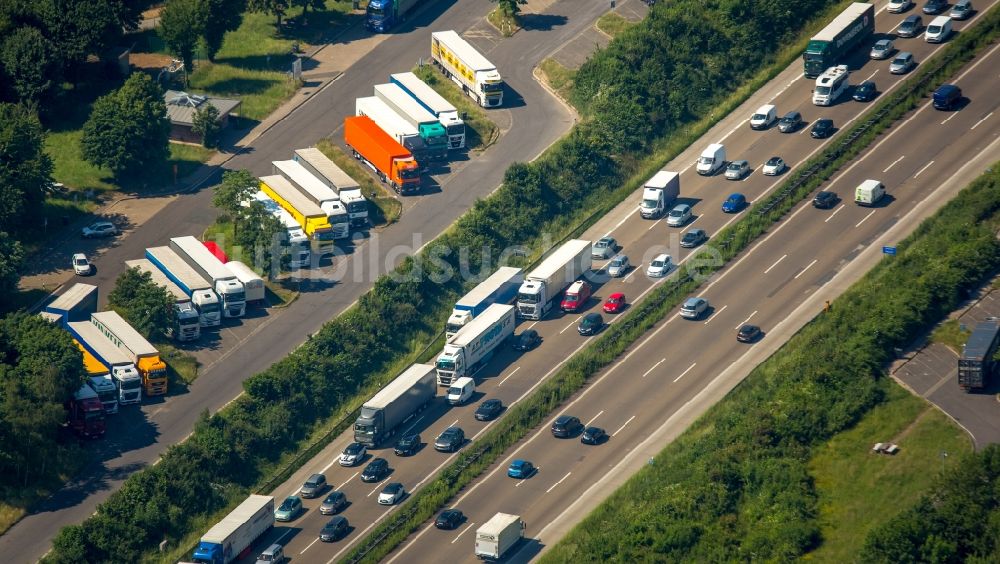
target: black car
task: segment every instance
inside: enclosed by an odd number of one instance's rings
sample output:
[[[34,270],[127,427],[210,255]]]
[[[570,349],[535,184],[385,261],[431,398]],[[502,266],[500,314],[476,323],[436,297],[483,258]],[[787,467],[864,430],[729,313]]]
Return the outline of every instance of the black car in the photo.
[[[797,130],[804,123],[800,112],[796,111],[790,111],[778,121],[778,128],[781,133],[791,133]]]
[[[811,137],[820,139],[829,137],[833,132],[834,128],[833,120],[825,118],[824,119],[820,119],[815,122],[811,130]]]
[[[574,436],[583,430],[583,425],[580,419],[574,416],[562,415],[557,418],[551,427],[551,431],[554,436],[558,438],[565,438]]]
[[[587,336],[596,334],[603,326],[603,319],[601,315],[597,313],[589,313],[583,317],[578,326],[578,332],[580,335]]]
[[[875,83],[872,81],[864,81],[855,87],[852,97],[855,101],[866,102],[873,100],[878,92]]]
[[[581,437],[581,441],[583,444],[594,445],[598,445],[607,440],[608,436],[605,430],[601,428],[592,426],[585,429]]]
[[[919,34],[919,33],[922,28],[922,17],[918,15],[915,14],[907,16],[901,23],[897,29],[897,34],[901,37],[914,37]]]
[[[481,403],[476,410],[474,415],[476,420],[483,421],[491,420],[498,416],[503,411],[504,407],[500,399],[488,399]]]
[[[541,343],[541,338],[537,331],[529,329],[513,337],[511,342],[513,349],[520,351],[530,351]]]
[[[421,444],[421,438],[419,434],[408,434],[410,435],[405,435],[398,440],[394,448],[394,453],[399,456],[406,456],[413,455],[419,448]]]
[[[464,515],[460,510],[454,509],[446,509],[438,515],[435,521],[435,527],[439,529],[450,530],[457,528],[464,520]]]
[[[336,516],[324,525],[319,534],[319,539],[324,542],[333,542],[343,537],[347,532],[349,527],[348,520],[342,516]]]
[[[830,209],[839,201],[839,197],[834,192],[824,191],[820,191],[814,198],[812,202],[813,206],[819,209]]]
[[[759,326],[749,324],[745,324],[739,328],[737,335],[737,340],[740,342],[749,343],[754,341],[762,335],[762,332]]]
[[[443,452],[455,452],[464,444],[465,440],[464,431],[458,427],[450,427],[441,433],[435,441],[434,446],[435,450]]]
[[[933,15],[939,14],[946,10],[949,6],[947,0],[927,0],[922,9],[922,13]]]
[[[697,246],[704,242],[707,238],[706,232],[702,229],[691,229],[683,236],[680,242],[680,246],[684,248],[692,248]]]
[[[389,470],[388,460],[381,458],[374,458],[366,467],[361,474],[361,480],[364,482],[378,482],[388,474]]]

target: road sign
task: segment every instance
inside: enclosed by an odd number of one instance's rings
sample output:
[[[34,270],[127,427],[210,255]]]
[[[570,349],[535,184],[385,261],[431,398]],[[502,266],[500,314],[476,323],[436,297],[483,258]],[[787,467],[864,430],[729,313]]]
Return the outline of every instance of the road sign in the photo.
[[[897,250],[895,246],[883,246],[882,248],[883,254],[889,255],[892,256],[896,255]]]

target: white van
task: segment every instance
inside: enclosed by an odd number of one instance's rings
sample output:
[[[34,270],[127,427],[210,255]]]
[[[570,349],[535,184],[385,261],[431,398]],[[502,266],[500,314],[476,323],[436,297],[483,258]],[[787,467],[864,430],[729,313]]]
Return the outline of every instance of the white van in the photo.
[[[933,19],[927,27],[924,36],[927,43],[940,43],[946,40],[952,34],[952,21],[949,16],[943,15]]]
[[[699,175],[710,176],[722,168],[725,164],[725,159],[726,155],[724,145],[720,143],[712,143],[705,149],[696,163],[696,170]]]
[[[750,118],[750,127],[755,130],[761,130],[766,129],[777,120],[776,107],[777,106],[769,104],[760,107]]]
[[[278,544],[272,544],[259,555],[256,561],[256,564],[281,564],[285,562],[286,558],[284,554],[282,545]]]
[[[475,391],[475,382],[473,378],[469,377],[461,377],[454,381],[448,389],[447,394],[447,400],[450,405],[461,405],[465,403],[471,398]]]
[[[883,184],[876,180],[867,179],[857,187],[855,193],[855,204],[862,206],[874,206],[885,194],[885,188]]]

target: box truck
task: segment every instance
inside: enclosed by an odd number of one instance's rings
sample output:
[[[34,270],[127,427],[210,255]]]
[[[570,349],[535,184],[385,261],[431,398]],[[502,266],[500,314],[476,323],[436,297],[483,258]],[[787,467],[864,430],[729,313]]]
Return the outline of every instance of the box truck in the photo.
[[[216,257],[209,252],[199,240],[192,236],[173,237],[169,241],[169,247],[183,260],[203,278],[212,285],[216,295],[221,299],[223,316],[232,318],[241,317],[245,314],[245,291],[242,285],[233,273],[228,270]]]
[[[433,114],[428,111],[396,84],[390,83],[374,85],[374,95],[417,130],[419,135],[426,145],[429,159],[434,160],[443,160],[447,159],[448,139],[447,132],[444,127]]]
[[[66,328],[77,342],[84,346],[86,350],[109,369],[118,393],[117,402],[121,405],[137,404],[141,402],[142,379],[131,357],[106,338],[99,328],[89,321],[67,322]]]
[[[285,178],[279,175],[271,175],[260,178],[260,188],[267,196],[273,200],[285,211],[290,214],[310,239],[312,252],[322,255],[335,253],[335,235],[326,212],[316,204],[304,196]]]
[[[265,286],[263,279],[247,265],[239,261],[230,261],[225,264],[239,279],[243,283],[246,293],[246,299],[248,303],[263,303],[266,297]]]
[[[383,440],[396,434],[400,427],[428,405],[436,393],[434,366],[423,364],[414,364],[397,377],[368,401],[364,403],[355,424],[355,441],[376,448]]]
[[[44,312],[52,314],[57,318],[59,323],[63,324],[73,321],[87,321],[92,313],[97,311],[98,297],[98,287],[88,284],[76,283],[61,295],[44,307]]]
[[[220,300],[210,284],[169,247],[164,246],[145,249],[145,258],[188,296],[199,315],[200,322],[202,327],[218,326],[221,322],[221,307]]]
[[[191,297],[147,259],[125,260],[126,267],[138,269],[141,273],[148,273],[154,283],[166,289],[175,299],[174,309],[175,317],[173,326],[168,329],[168,335],[181,342],[197,340],[200,336],[200,327],[204,324],[201,315],[191,302]]]
[[[519,516],[502,513],[497,513],[476,531],[475,548],[475,554],[479,559],[493,561],[499,560],[505,556],[511,548],[517,544],[524,536],[525,523]]]
[[[427,165],[430,160],[430,150],[426,143],[420,135],[418,130],[390,107],[377,97],[371,96],[356,99],[356,115],[369,117],[382,130],[409,151],[422,169],[426,169]]]
[[[483,107],[498,107],[502,105],[503,81],[495,66],[453,30],[431,33],[431,59],[444,73],[461,87],[463,91]]]
[[[96,438],[104,435],[106,428],[104,409],[96,392],[84,383],[64,405],[67,412],[67,425],[80,436],[87,438]]]
[[[298,162],[317,178],[338,193],[340,200],[346,208],[351,222],[351,227],[366,227],[369,221],[368,203],[363,195],[359,184],[316,147],[300,149],[294,151],[293,159]]]
[[[157,349],[115,311],[105,311],[92,314],[91,321],[101,332],[105,337],[129,357],[136,367],[142,379],[144,390],[147,396],[164,395],[167,391],[167,369],[166,364],[160,357]]]
[[[496,348],[513,334],[516,323],[516,311],[514,306],[505,304],[493,304],[447,341],[436,362],[438,386],[448,386],[455,380],[464,376],[471,376],[488,362]]]
[[[661,217],[679,196],[680,174],[676,172],[661,170],[644,184],[642,198],[639,208],[641,217],[648,219]]]
[[[382,33],[387,32],[396,25],[405,20],[407,14],[413,10],[419,2],[419,0],[370,0],[366,9],[366,15],[365,26],[372,31]]]
[[[845,60],[846,54],[858,45],[869,43],[874,34],[875,6],[868,3],[855,2],[851,4],[829,24],[809,40],[803,56],[804,62],[804,75],[808,78],[816,78],[827,69]]]
[[[987,387],[995,369],[996,363],[995,357],[1000,339],[1000,323],[995,318],[977,324],[964,347],[958,362],[958,384],[965,391],[981,390]]]
[[[249,554],[253,543],[274,526],[274,497],[251,494],[248,498],[202,536],[198,546],[193,554],[193,561],[200,564],[227,564]]]
[[[523,269],[512,267],[501,267],[495,273],[479,284],[471,291],[457,301],[446,324],[446,338],[449,339],[491,305],[496,303],[509,304],[513,301],[524,278]]]
[[[289,268],[308,268],[311,264],[311,245],[310,240],[296,220],[270,197],[259,189],[251,197],[251,201],[255,201],[261,204],[265,210],[278,220],[285,228],[282,238],[281,245],[285,247],[290,259]],[[249,206],[251,202],[245,202],[240,205]]]
[[[411,194],[419,191],[421,182],[419,166],[411,153],[376,125],[370,118],[363,116],[345,118],[345,143],[352,151],[355,158],[363,162],[376,172],[382,182],[388,182],[396,192],[403,194]]]
[[[272,161],[272,173],[283,176],[304,197],[321,208],[326,214],[332,230],[334,239],[343,239],[350,236],[350,219],[346,207],[340,200],[339,195],[297,161],[291,160]]]
[[[518,314],[521,318],[541,320],[558,298],[561,292],[592,267],[591,241],[574,239],[567,242],[548,257],[537,267],[527,275],[518,292],[517,302]]]
[[[411,72],[390,74],[390,81],[398,86],[439,120],[446,130],[450,149],[460,149],[465,147],[465,125],[456,108],[431,87]]]

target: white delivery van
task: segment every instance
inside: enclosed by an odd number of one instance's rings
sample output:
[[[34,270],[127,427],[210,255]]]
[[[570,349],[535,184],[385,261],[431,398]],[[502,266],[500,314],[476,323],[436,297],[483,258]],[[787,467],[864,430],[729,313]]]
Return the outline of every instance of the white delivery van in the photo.
[[[885,189],[883,184],[876,180],[867,179],[856,188],[855,195],[855,204],[862,206],[874,206],[885,194]]]
[[[450,405],[461,405],[465,403],[471,398],[475,391],[475,382],[473,378],[467,376],[459,378],[452,383],[447,392],[447,400]]]
[[[703,152],[697,161],[696,168],[697,173],[704,176],[710,176],[722,168],[725,164],[725,148],[723,144],[719,143],[712,143]]]
[[[940,43],[946,40],[952,34],[952,21],[950,17],[946,15],[942,15],[933,19],[927,27],[924,34],[926,43]]]
[[[760,107],[750,118],[750,127],[755,130],[760,130],[767,129],[772,124],[777,121],[776,106],[769,104]]]

